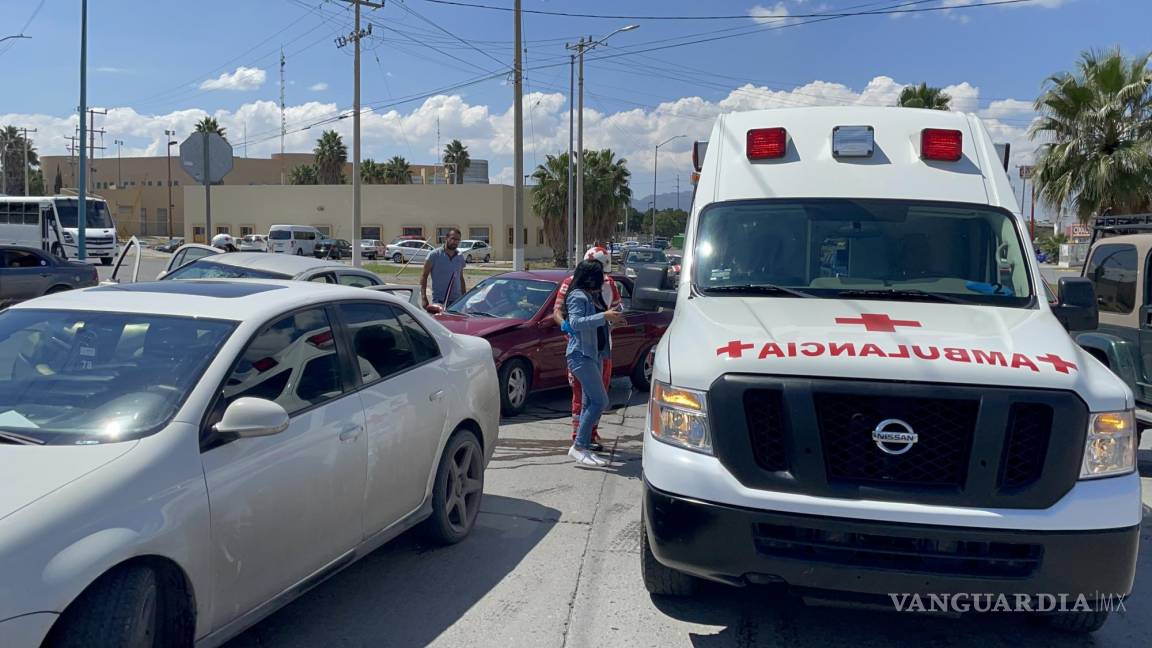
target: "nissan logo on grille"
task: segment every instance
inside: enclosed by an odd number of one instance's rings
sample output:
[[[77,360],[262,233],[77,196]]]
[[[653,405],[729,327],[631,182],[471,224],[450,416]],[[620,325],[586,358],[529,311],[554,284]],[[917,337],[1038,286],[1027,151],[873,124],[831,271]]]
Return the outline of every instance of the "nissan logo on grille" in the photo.
[[[873,440],[879,449],[883,452],[890,455],[901,455],[909,451],[918,440],[918,436],[907,422],[897,419],[887,419],[877,424],[872,433]]]

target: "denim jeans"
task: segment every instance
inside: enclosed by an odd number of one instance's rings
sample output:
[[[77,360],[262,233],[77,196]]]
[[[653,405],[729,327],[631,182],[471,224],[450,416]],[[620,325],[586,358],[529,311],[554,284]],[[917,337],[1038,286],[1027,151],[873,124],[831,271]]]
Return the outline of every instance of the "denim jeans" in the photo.
[[[567,357],[569,370],[580,384],[582,391],[582,406],[575,444],[577,448],[586,449],[590,443],[593,429],[598,423],[601,415],[608,405],[608,396],[602,381],[603,364],[601,358],[593,359],[575,352]]]

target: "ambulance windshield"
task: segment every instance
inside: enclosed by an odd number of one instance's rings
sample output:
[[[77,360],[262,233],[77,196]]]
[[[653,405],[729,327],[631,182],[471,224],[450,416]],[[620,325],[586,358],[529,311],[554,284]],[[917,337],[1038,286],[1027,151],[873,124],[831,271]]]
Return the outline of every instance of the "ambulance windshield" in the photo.
[[[1028,266],[1020,237],[1008,212],[979,205],[889,200],[801,199],[735,201],[711,205],[701,213],[696,237],[693,284],[703,294],[741,294],[773,296],[811,296],[829,298],[913,299],[1020,306],[1033,304]]]

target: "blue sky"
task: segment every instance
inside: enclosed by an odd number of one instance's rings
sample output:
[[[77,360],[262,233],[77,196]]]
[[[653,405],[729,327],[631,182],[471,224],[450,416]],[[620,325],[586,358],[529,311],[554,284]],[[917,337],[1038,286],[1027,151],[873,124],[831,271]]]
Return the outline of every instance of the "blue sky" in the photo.
[[[1018,162],[1027,161],[1029,108],[1047,74],[1070,68],[1081,50],[1118,46],[1131,55],[1149,47],[1150,0],[1041,0],[1009,6],[962,8],[984,0],[928,0],[913,7],[951,6],[952,10],[911,15],[854,17],[808,23],[797,15],[892,7],[900,0],[716,0],[706,3],[677,0],[524,0],[524,9],[618,15],[756,15],[758,19],[697,21],[606,19],[526,15],[526,170],[566,146],[568,66],[564,43],[636,22],[641,28],[619,35],[587,57],[586,136],[590,146],[609,146],[628,159],[638,182],[637,195],[649,194],[653,144],[678,134],[690,136],[661,149],[659,192],[673,189],[677,170],[686,182],[690,138],[705,138],[716,112],[754,107],[889,102],[902,85],[924,81],[950,89],[959,108],[981,112],[998,138],[1014,141]],[[121,0],[89,3],[89,104],[111,110],[96,122],[108,131],[103,144],[125,140],[125,154],[160,152],[165,128],[175,128],[182,138],[205,112],[221,118],[240,154],[262,157],[279,150],[279,47],[285,48],[289,129],[288,150],[309,150],[322,127],[298,130],[351,106],[352,64],[350,48],[337,49],[334,39],[352,28],[347,4],[334,0],[202,0],[196,4]],[[470,146],[474,157],[491,159],[494,179],[511,179],[511,87],[503,75],[426,98],[432,92],[507,70],[511,57],[512,15],[505,12],[442,5],[423,0],[389,0],[384,10],[364,12],[374,31],[365,45],[362,74],[364,103],[379,108],[365,119],[365,155],[380,158],[403,155],[416,164],[435,161],[437,117],[441,144],[456,136]],[[63,153],[78,97],[79,0],[3,0],[0,37],[17,33],[36,12],[24,32],[33,38],[0,43],[0,70],[9,91],[0,96],[0,122],[41,129],[35,140],[42,153]],[[629,51],[745,32],[742,36],[628,56]],[[510,7],[512,0],[473,0],[482,4]],[[350,119],[335,126],[350,133]]]

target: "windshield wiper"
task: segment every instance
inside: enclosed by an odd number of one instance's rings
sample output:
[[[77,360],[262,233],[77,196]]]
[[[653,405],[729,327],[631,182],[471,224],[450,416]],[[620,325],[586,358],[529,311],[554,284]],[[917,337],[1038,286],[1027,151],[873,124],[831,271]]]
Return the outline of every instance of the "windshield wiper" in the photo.
[[[466,314],[471,315],[475,315],[483,317],[492,318],[496,318],[499,316],[485,312],[472,310],[474,311],[467,311]]]
[[[728,285],[722,286],[703,288],[704,292],[723,292],[746,293],[773,294],[786,294],[797,297],[806,298],[817,298],[816,295],[791,288],[783,287],[772,284],[763,283],[763,284]]]
[[[46,441],[37,438],[11,432],[0,430],[0,442],[5,442],[13,444],[26,445],[44,445]]]
[[[925,291],[917,289],[853,289],[840,291],[838,296],[847,297],[878,298],[885,299],[902,299],[924,301],[937,301],[960,304],[970,304],[970,302],[950,295]]]

